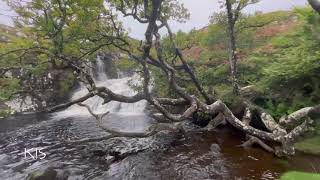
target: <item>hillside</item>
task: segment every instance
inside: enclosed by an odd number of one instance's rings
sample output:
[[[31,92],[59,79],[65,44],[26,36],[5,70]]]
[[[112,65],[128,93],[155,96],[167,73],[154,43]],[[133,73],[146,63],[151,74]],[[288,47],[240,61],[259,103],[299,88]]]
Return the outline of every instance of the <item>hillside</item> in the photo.
[[[270,23],[264,26],[256,28],[254,33],[254,41],[259,42],[263,41],[264,43],[267,38],[272,38],[274,37],[283,35],[288,34],[289,31],[297,28],[299,23],[296,16],[292,15],[288,19],[286,18],[279,21],[275,21]],[[184,55],[190,59],[199,59],[203,54],[203,56],[210,51],[210,48],[203,46],[195,45],[183,51]],[[228,47],[226,47],[221,44],[218,44],[214,46],[214,50],[224,50]],[[208,27],[201,29],[199,33],[209,33],[208,31]],[[244,59],[247,57],[245,56],[240,56],[240,59]],[[256,49],[254,48],[249,48],[252,49]]]
[[[0,24],[0,43],[7,42],[14,37],[21,35],[17,30],[12,27],[6,25]]]
[[[249,90],[248,94],[249,98],[257,104],[263,107],[276,118],[280,118],[284,114],[289,114],[301,108],[315,105],[320,102],[320,61],[319,57],[320,51],[319,23],[320,18],[315,16],[309,8],[290,11],[282,11],[263,14],[257,14],[244,17],[238,25],[237,41],[238,45],[237,55],[239,60],[238,63],[238,73],[240,84],[244,92]],[[231,104],[235,104],[237,98],[232,93],[228,59],[228,37],[224,23],[215,23],[199,30],[194,30],[189,33],[178,32],[176,35],[177,42],[182,49],[189,62],[193,67],[201,81],[208,91],[213,91],[217,97]],[[320,146],[316,143],[311,142],[319,142],[320,132],[320,124],[316,120],[317,127],[316,136],[302,144],[296,145],[299,149],[309,153],[312,148],[315,153],[320,151]],[[186,86],[190,91],[194,90],[192,87]]]
[[[319,102],[320,98],[318,94],[319,88],[316,82],[301,74],[301,77],[297,77],[284,79],[280,75],[282,69],[277,69],[279,76],[271,72],[283,62],[282,70],[286,67],[290,69],[294,69],[289,67],[298,58],[298,54],[293,54],[298,49],[302,50],[305,41],[310,39],[304,39],[306,28],[310,28],[313,22],[309,22],[301,13],[306,14],[305,10],[283,11],[273,12],[264,14],[258,13],[254,15],[246,16],[242,19],[238,25],[238,32],[237,37],[238,49],[237,54],[239,61],[239,69],[240,83],[242,87],[254,85],[259,92],[264,95],[257,98],[260,104],[269,109],[271,113],[277,117],[282,113],[289,113],[303,106],[313,105]],[[176,35],[178,45],[183,48],[183,53],[194,67],[202,81],[208,88],[212,85],[220,98],[230,98],[231,89],[230,85],[228,61],[228,38],[224,24],[215,23],[199,30],[194,30],[189,33],[178,32]],[[295,83],[291,84],[291,80],[295,82],[301,78],[305,83],[300,84],[296,88]],[[288,90],[280,87],[288,87],[287,84],[291,87],[289,91],[295,95],[288,97]],[[319,70],[317,65],[313,67],[312,72]],[[273,87],[273,84],[279,85],[279,81],[285,85]],[[313,79],[319,76],[310,72],[309,77],[312,73]],[[289,73],[289,69],[285,73]],[[297,96],[295,100],[294,96]]]

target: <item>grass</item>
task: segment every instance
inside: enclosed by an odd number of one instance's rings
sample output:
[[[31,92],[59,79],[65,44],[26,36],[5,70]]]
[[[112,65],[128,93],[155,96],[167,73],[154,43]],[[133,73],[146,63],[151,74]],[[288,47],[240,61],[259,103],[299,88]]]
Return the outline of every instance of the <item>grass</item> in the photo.
[[[316,155],[320,155],[320,118],[318,117],[316,117],[312,119],[315,119],[315,135],[311,137],[305,138],[304,139],[300,141],[295,144],[295,148],[299,151],[309,154]]]
[[[302,152],[310,154],[319,155],[320,155],[320,135],[317,135],[317,136],[310,138],[304,139],[304,140],[299,142],[295,144],[296,149]]]
[[[320,180],[320,174],[306,173],[302,172],[298,172],[292,171],[293,172],[288,172],[281,176],[280,180]]]

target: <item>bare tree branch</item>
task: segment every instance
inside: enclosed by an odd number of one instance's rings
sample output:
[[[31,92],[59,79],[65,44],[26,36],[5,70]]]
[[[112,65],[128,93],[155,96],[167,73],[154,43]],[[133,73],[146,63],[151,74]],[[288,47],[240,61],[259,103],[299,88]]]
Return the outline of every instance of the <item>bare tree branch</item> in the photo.
[[[78,99],[62,104],[55,106],[47,110],[48,112],[52,112],[67,108],[68,107],[72,106],[72,105],[80,103],[94,96],[94,93],[90,92],[92,93],[89,93],[86,95]]]

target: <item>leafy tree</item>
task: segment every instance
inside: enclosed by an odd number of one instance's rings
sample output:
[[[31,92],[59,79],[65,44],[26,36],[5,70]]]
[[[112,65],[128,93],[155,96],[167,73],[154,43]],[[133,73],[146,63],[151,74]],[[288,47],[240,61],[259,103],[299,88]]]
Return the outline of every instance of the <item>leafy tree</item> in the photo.
[[[260,63],[261,74],[259,81],[257,82],[257,86],[268,94],[272,99],[276,99],[276,102],[268,105],[269,109],[277,116],[282,112],[276,113],[280,107],[275,109],[271,107],[283,106],[281,111],[289,114],[299,108],[316,104],[320,100],[319,93],[319,76],[318,72],[320,71],[319,55],[320,47],[318,34],[320,33],[319,24],[319,16],[313,13],[312,9],[306,8],[304,9],[297,9],[296,12],[299,17],[300,23],[303,24],[300,28],[286,35],[273,38],[270,43],[273,48],[273,53],[265,57],[264,54],[257,53],[250,61],[257,64]],[[264,64],[261,64],[261,59],[264,59]]]
[[[36,96],[35,92],[41,92],[49,88],[42,82],[43,85],[32,82],[32,79],[46,78],[48,74],[59,70],[70,73],[65,76],[71,77],[61,81],[73,81],[72,71],[76,70],[80,74],[80,68],[94,58],[99,51],[111,50],[118,46],[126,46],[125,38],[126,34],[122,29],[120,23],[116,21],[116,16],[112,14],[112,11],[105,8],[103,0],[81,0],[77,1],[67,0],[56,0],[44,1],[34,0],[26,2],[17,0],[15,1],[7,1],[9,6],[13,8],[18,15],[15,21],[15,29],[19,31],[19,36],[11,38],[9,43],[1,43],[1,60],[0,64],[4,74],[9,70],[16,69],[20,69],[25,73],[17,77],[6,77],[2,79],[5,81],[12,81],[12,78],[16,78],[21,79],[19,89],[16,85],[14,90],[9,94],[2,94],[2,98],[8,98],[15,94],[23,94],[26,96]],[[69,82],[58,83],[61,88],[60,94],[64,94],[70,85],[66,86]],[[44,100],[40,97],[37,97],[40,101]]]

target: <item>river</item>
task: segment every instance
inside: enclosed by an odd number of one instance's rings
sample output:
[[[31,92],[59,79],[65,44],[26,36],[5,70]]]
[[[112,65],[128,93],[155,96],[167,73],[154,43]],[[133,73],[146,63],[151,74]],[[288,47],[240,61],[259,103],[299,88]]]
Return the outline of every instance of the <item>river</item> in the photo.
[[[137,139],[133,138],[119,138],[112,140],[74,144],[69,144],[65,141],[102,137],[108,134],[100,129],[85,108],[75,105],[63,111],[51,114],[40,113],[20,114],[0,121],[0,179],[7,180],[25,179],[31,173],[41,169],[52,168],[71,179],[179,179],[277,179],[283,173],[290,170],[295,170],[311,172],[320,172],[320,158],[299,153],[290,159],[281,160],[256,147],[246,149],[239,147],[244,137],[232,127],[221,127],[212,132],[195,132],[182,135],[170,133],[159,133],[154,137]],[[147,104],[144,100],[133,104],[113,102],[101,106],[102,99],[95,97],[85,102],[97,113],[102,113],[107,110],[111,112],[104,120],[105,125],[122,131],[133,132],[143,131],[154,122],[145,112]],[[116,79],[109,79],[104,73],[102,61],[98,58],[96,71],[98,72],[95,80],[98,86],[105,86],[118,93],[125,95],[131,95],[135,93],[126,82],[137,83],[137,74],[129,77],[121,75]],[[25,156],[25,149],[38,148],[47,155],[44,159],[33,159]],[[85,87],[81,87],[73,93],[72,98],[76,98],[86,93]]]

